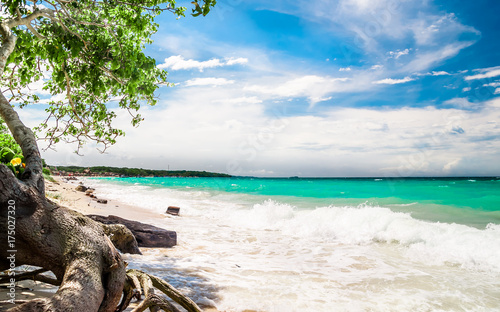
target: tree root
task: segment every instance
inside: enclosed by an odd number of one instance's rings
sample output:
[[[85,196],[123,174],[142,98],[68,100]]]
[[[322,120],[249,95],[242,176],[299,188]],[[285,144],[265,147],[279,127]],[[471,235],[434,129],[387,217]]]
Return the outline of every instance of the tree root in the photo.
[[[179,312],[181,311],[165,298],[155,293],[155,289],[159,290],[181,306],[189,312],[201,312],[201,309],[189,298],[184,295],[175,288],[165,281],[157,277],[135,269],[127,270],[126,279],[123,289],[123,293],[122,300],[114,312],[123,312],[130,304],[132,299],[141,300],[141,295],[144,294],[144,300],[139,303],[131,312],[141,312],[147,309],[152,312],[162,311],[173,312]],[[32,271],[16,274],[16,281],[27,280],[33,280],[57,286],[61,285],[61,281],[41,274],[49,270],[42,268]],[[2,277],[0,283],[5,283],[10,278]],[[25,300],[18,300],[14,303],[18,304],[27,303]]]
[[[42,268],[37,270],[21,273],[16,273],[15,278],[16,282],[22,281],[25,280],[32,280],[41,282],[55,286],[59,286],[61,285],[61,281],[51,277],[41,274],[50,271]],[[0,284],[7,283],[10,281],[11,277],[9,276],[4,276],[0,278]]]
[[[142,254],[138,246],[137,240],[133,234],[125,225],[119,224],[101,224],[102,227],[105,233],[110,239],[115,247],[123,253],[138,254]]]
[[[168,283],[157,277],[138,270],[131,269],[127,271],[127,279],[125,284],[122,302],[116,312],[122,312],[128,305],[133,297],[141,297],[141,289],[145,299],[131,312],[142,312],[148,308],[153,312],[160,310],[174,312],[180,312],[177,308],[165,299],[154,293],[155,288],[162,292],[189,312],[201,312],[201,309],[189,298],[184,295]]]

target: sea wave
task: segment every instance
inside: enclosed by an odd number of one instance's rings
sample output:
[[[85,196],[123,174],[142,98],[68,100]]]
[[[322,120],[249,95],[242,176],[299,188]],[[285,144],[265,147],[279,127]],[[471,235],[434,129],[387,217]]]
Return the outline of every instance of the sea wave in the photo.
[[[163,214],[167,205],[177,205],[182,207],[181,212],[184,217],[200,218],[222,228],[239,229],[249,231],[275,231],[305,244],[312,240],[334,243],[359,245],[382,244],[393,244],[402,248],[408,259],[432,265],[452,265],[472,269],[500,272],[500,224],[491,224],[485,229],[479,229],[460,224],[423,221],[413,218],[409,213],[395,212],[388,208],[365,204],[357,206],[336,206],[314,207],[310,209],[298,209],[292,205],[278,200],[270,199],[251,204],[247,200],[250,195],[222,193],[215,194],[194,189],[182,189],[156,188],[140,186],[122,186],[106,184],[106,196],[158,212]]]
[[[235,211],[218,216],[219,219],[226,219],[227,223],[239,227],[258,230],[274,230],[305,240],[316,239],[330,242],[335,241],[344,244],[358,244],[363,245],[376,243],[397,244],[407,249],[406,254],[413,260],[419,260],[429,264],[451,264],[458,265],[468,268],[490,270],[500,272],[500,225],[490,224],[486,229],[482,230],[464,225],[434,222],[428,222],[412,218],[410,214],[394,212],[387,208],[362,205],[355,207],[337,207],[333,206],[321,207],[311,210],[297,210],[293,206],[271,200],[254,205],[252,209]]]

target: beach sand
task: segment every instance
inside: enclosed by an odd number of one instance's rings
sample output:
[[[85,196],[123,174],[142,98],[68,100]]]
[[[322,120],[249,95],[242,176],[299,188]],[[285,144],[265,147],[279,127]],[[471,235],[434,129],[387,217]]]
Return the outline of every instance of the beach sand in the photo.
[[[101,204],[85,195],[85,192],[76,191],[76,187],[81,183],[81,180],[68,180],[64,177],[55,177],[56,182],[46,181],[46,195],[49,199],[58,203],[61,205],[77,211],[83,214],[94,214],[106,216],[113,215],[141,222],[144,220],[158,218],[158,215],[151,211],[117,202],[108,200],[107,204]],[[40,297],[50,297],[57,289],[57,287],[38,282],[28,281],[18,282],[16,294],[16,300],[28,300]],[[7,294],[8,289],[4,288],[0,288],[0,301],[8,299]],[[12,305],[0,305],[0,312],[14,306]],[[210,312],[219,312],[214,308],[204,308],[203,311]],[[131,311],[137,304],[134,302],[124,311]],[[98,189],[93,193],[100,199]]]

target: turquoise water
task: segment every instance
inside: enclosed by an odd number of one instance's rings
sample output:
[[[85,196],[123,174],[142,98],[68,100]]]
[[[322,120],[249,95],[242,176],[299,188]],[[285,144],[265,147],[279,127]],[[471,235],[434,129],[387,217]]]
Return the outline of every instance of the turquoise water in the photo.
[[[147,185],[156,188],[162,187],[180,190],[192,189],[206,191],[213,194],[226,193],[255,195],[252,205],[263,199],[268,198],[292,205],[300,209],[311,209],[324,206],[358,206],[364,204],[389,208],[393,211],[410,213],[414,218],[437,222],[453,222],[481,228],[486,227],[489,223],[500,224],[500,178],[413,178],[409,179],[371,178],[324,179],[320,178],[186,178],[168,178],[115,178],[103,179],[115,183]]]
[[[145,220],[139,211],[136,220],[177,231],[179,245],[169,250],[152,249],[144,250],[144,256],[124,255],[129,267],[144,270],[164,278],[179,289],[190,289],[189,293],[196,302],[217,307],[219,311],[308,312],[330,312],[334,306],[336,311],[354,312],[419,311],[500,311],[500,178],[392,179],[380,178],[364,179],[179,178],[106,178],[86,180],[85,184],[95,187],[98,197],[110,199],[110,204],[99,206],[92,201],[88,203],[105,214],[110,205],[122,203],[148,210],[150,218]],[[182,207],[179,218],[164,214],[169,205]]]

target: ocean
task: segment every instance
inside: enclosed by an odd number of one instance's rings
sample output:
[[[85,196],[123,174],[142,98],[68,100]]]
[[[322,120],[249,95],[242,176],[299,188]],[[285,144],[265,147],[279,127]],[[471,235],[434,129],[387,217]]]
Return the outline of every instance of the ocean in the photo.
[[[123,255],[130,267],[144,270],[163,278],[186,293],[201,305],[217,307],[221,311],[385,311],[500,311],[500,178],[416,178],[412,179],[368,178],[358,179],[272,178],[88,178],[85,183],[96,187],[100,197],[141,207],[158,213],[158,217],[146,222],[178,232],[178,246],[168,250],[147,249],[143,256]],[[179,206],[181,215],[176,217],[164,214],[168,206]]]

